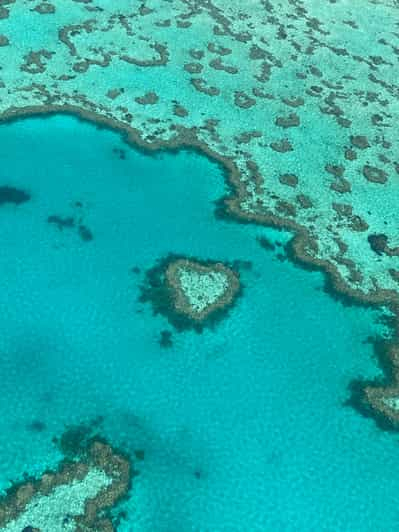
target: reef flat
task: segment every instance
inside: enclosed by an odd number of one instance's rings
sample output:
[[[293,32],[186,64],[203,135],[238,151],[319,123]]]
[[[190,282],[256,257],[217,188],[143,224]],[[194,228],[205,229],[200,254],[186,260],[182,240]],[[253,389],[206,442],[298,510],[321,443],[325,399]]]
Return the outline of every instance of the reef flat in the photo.
[[[14,532],[38,530],[42,532],[54,532],[64,530],[87,530],[110,532],[115,530],[111,520],[100,513],[112,508],[128,491],[130,484],[130,464],[126,457],[118,454],[107,444],[100,440],[93,440],[85,451],[84,456],[61,464],[57,471],[47,471],[38,479],[29,479],[12,486],[0,501],[0,527],[3,532]]]
[[[398,116],[398,87],[395,76],[398,57],[395,1],[367,2],[360,11],[343,0],[324,3],[309,1],[281,2],[277,8],[273,2],[255,1],[244,11],[242,2],[180,1],[163,2],[151,0],[133,6],[125,0],[115,5],[107,0],[64,2],[3,1],[1,27],[3,45],[0,49],[1,79],[0,108],[3,118],[29,112],[69,109],[127,129],[131,139],[153,148],[196,144],[227,164],[234,190],[225,208],[243,219],[282,225],[302,231],[300,253],[307,261],[327,261],[343,288],[358,295],[378,299],[397,291],[399,266],[398,253],[376,252],[369,240],[370,234],[386,235],[388,249],[395,249],[399,244],[394,224],[398,196],[397,185],[399,166],[397,138],[394,127]],[[28,40],[18,38],[30,29]]]
[[[133,7],[129,1],[90,0],[68,2],[2,1],[0,13],[0,112],[3,120],[35,113],[71,112],[124,131],[127,139],[151,150],[169,147],[194,146],[224,164],[232,192],[219,211],[222,215],[292,229],[297,236],[291,245],[295,256],[307,264],[319,266],[330,273],[334,288],[364,302],[390,304],[396,314],[399,273],[399,239],[396,226],[399,170],[397,123],[399,118],[397,72],[399,41],[397,23],[398,3],[392,0],[363,2],[361,9],[345,0],[272,2],[265,0],[252,1],[250,10],[239,1],[205,0],[145,1]],[[399,391],[396,384],[389,394]]]

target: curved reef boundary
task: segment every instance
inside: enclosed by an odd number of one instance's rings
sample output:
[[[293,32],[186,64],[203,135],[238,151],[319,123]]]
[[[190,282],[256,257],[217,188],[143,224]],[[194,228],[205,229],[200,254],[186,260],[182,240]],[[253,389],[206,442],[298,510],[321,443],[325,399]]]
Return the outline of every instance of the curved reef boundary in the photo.
[[[348,286],[335,266],[328,261],[316,258],[310,254],[317,250],[317,244],[311,237],[307,229],[292,220],[266,212],[261,205],[258,212],[251,213],[243,211],[240,206],[246,195],[245,185],[240,179],[240,172],[233,159],[216,152],[198,138],[195,128],[176,127],[176,135],[168,141],[156,140],[146,141],[139,130],[114,118],[109,114],[101,114],[93,103],[88,110],[74,105],[45,104],[37,106],[12,107],[0,114],[0,124],[32,116],[46,116],[60,114],[68,114],[90,123],[119,132],[126,143],[142,150],[149,154],[164,150],[173,151],[188,149],[198,151],[221,166],[225,180],[231,193],[218,202],[217,216],[242,223],[252,223],[292,231],[293,235],[287,249],[289,258],[295,263],[312,270],[318,270],[324,273],[326,282],[326,290],[335,297],[348,304],[377,307],[386,305],[393,313],[396,318],[391,341],[379,343],[379,348],[374,350],[384,373],[384,378],[371,381],[354,380],[350,386],[350,398],[346,403],[353,406],[363,415],[374,418],[380,428],[399,430],[399,400],[397,410],[388,399],[399,395],[399,294],[392,290],[377,289],[367,294]],[[256,185],[262,178],[255,168],[252,175]]]

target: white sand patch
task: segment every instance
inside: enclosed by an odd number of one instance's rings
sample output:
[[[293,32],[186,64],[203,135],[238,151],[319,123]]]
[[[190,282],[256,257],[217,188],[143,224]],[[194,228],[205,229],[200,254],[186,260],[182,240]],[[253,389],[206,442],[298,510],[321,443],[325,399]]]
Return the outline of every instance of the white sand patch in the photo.
[[[179,278],[182,290],[187,298],[188,302],[194,311],[200,313],[210,306],[217,302],[224,294],[228,288],[229,282],[227,275],[222,272],[216,272],[202,273],[184,268],[179,269]]]

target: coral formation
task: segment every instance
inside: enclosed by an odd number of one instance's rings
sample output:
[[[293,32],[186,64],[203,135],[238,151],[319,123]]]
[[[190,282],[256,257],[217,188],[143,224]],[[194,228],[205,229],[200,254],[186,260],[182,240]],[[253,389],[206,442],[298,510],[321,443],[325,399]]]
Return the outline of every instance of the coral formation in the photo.
[[[158,265],[147,272],[146,281],[141,288],[141,301],[151,301],[155,313],[163,313],[178,330],[192,327],[201,332],[203,325],[209,325],[220,319],[232,305],[240,291],[239,273],[220,262],[201,260],[170,255],[165,259],[161,260]]]
[[[110,531],[115,529],[107,512],[115,506],[118,501],[126,495],[130,487],[132,472],[130,463],[127,457],[116,451],[107,443],[100,439],[95,438],[90,440],[78,456],[62,462],[57,470],[44,472],[39,479],[29,478],[13,485],[0,501],[0,528],[5,532],[19,532],[23,530],[39,530],[43,532],[54,532],[63,530]]]

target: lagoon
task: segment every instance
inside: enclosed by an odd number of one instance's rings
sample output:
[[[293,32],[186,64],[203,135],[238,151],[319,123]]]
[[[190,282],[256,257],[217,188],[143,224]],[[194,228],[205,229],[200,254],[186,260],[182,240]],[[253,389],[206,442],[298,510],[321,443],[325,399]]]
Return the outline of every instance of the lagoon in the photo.
[[[144,451],[144,460],[134,464],[139,473],[133,480],[130,497],[119,506],[127,511],[117,530],[147,532],[305,530],[396,530],[399,481],[398,441],[394,435],[378,430],[373,421],[344,405],[351,379],[380,375],[368,337],[389,334],[377,310],[341,305],[323,290],[323,274],[301,270],[284,257],[284,247],[291,234],[215,218],[216,201],[229,192],[220,166],[195,151],[161,152],[150,155],[126,144],[119,134],[64,114],[44,118],[32,117],[0,126],[0,185],[24,192],[25,201],[2,202],[0,209],[2,252],[0,256],[2,321],[0,339],[0,372],[3,392],[0,397],[0,484],[3,489],[26,472],[35,476],[56,465],[61,456],[51,440],[68,426],[102,418],[99,432],[113,444],[134,456],[138,449]],[[238,264],[244,291],[232,309],[214,328],[176,332],[164,316],[154,316],[150,305],[138,301],[146,272],[169,253]],[[267,236],[276,250],[264,250],[258,238]],[[171,333],[172,346],[160,345],[163,330]]]

